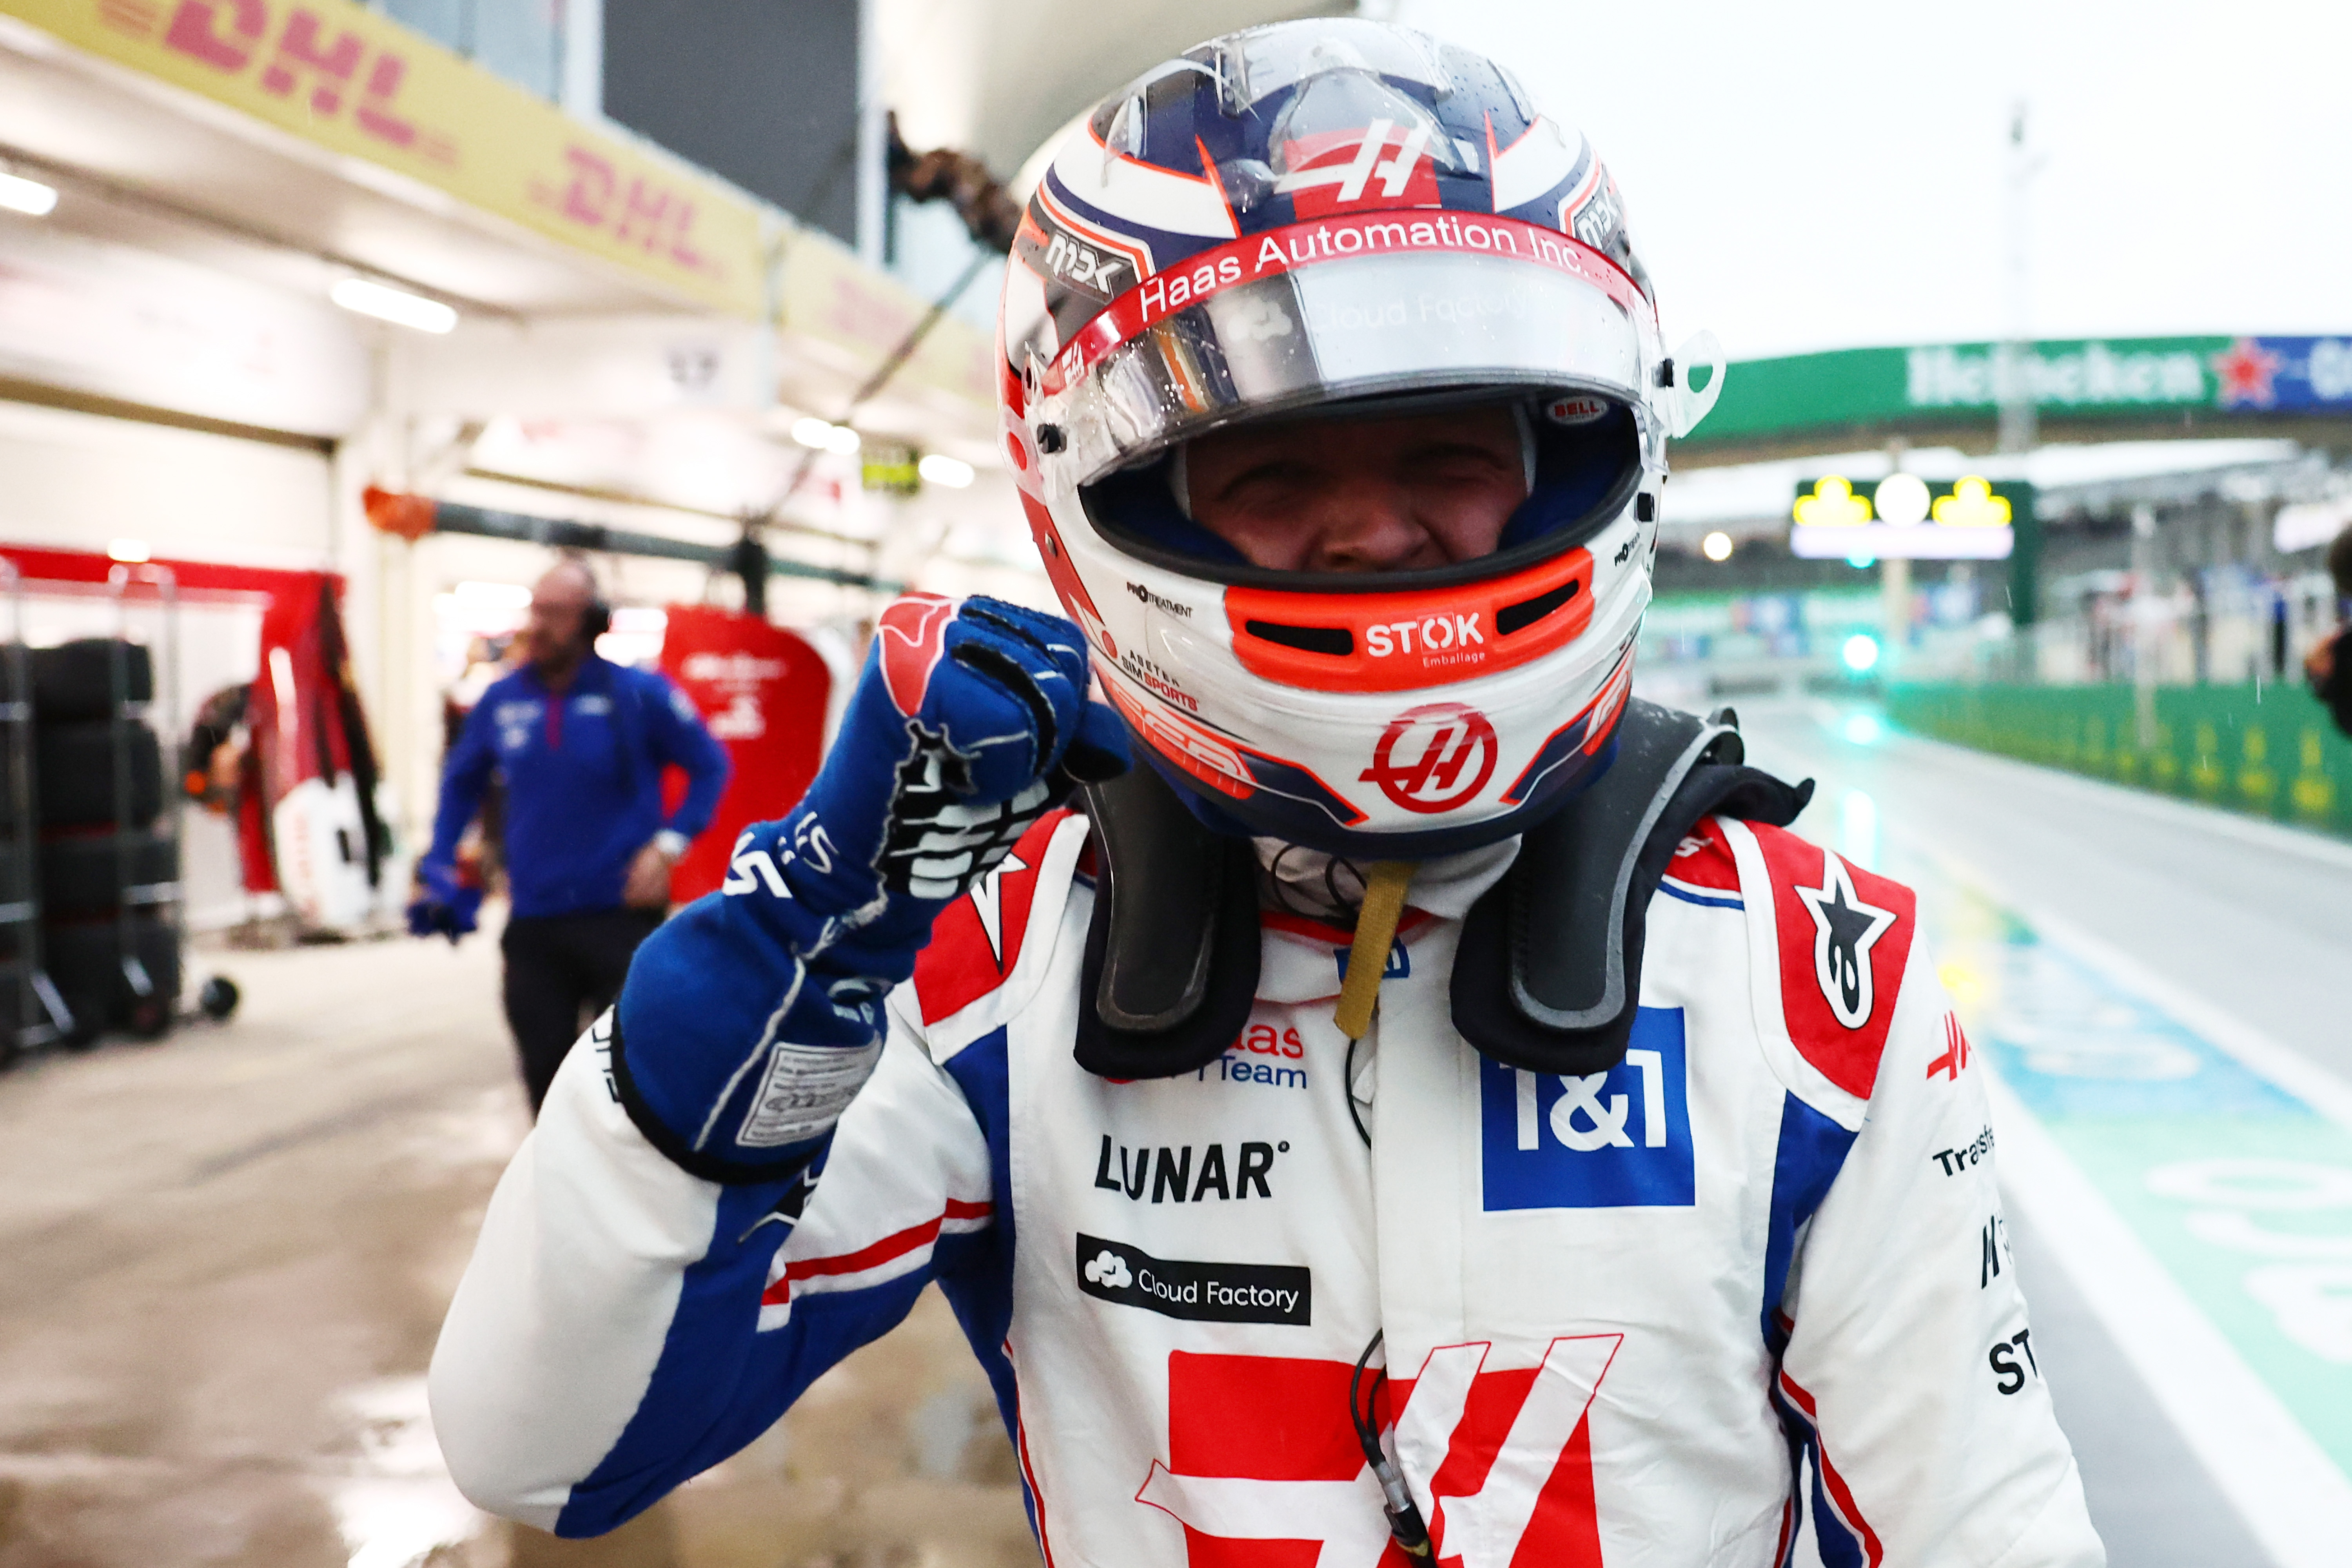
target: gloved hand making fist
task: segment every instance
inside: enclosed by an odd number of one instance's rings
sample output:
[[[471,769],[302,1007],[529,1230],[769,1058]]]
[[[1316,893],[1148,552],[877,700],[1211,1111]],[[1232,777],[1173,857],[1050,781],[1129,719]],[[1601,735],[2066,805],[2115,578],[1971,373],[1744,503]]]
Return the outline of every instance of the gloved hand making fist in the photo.
[[[416,892],[406,910],[408,929],[415,937],[445,935],[454,947],[464,934],[477,931],[483,889],[478,881],[472,881],[454,865],[428,858],[419,859],[415,868]]]
[[[910,596],[887,607],[829,756],[801,804],[782,820],[751,827],[737,841],[723,889],[693,903],[639,949],[620,1001],[612,1056],[615,1086],[639,1130],[682,1167],[715,1181],[747,1182],[787,1178],[806,1160],[879,1057],[885,994],[907,978],[938,914],[995,867],[1025,830],[1082,782],[1112,776],[1127,766],[1126,731],[1111,710],[1087,701],[1085,643],[1068,621],[994,600]]]

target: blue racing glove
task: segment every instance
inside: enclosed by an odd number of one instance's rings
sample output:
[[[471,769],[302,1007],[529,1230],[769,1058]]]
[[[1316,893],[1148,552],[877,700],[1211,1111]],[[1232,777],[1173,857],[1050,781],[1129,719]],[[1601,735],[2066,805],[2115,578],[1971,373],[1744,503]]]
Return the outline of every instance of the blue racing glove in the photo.
[[[907,978],[938,914],[1000,861],[1024,832],[1080,783],[1112,776],[1127,766],[1126,730],[1111,710],[1087,701],[1085,643],[1068,621],[998,601],[913,596],[887,607],[828,758],[801,804],[782,821],[756,826],[738,838],[723,889],[691,904],[638,948],[618,1005],[610,1058],[614,1090],[647,1139],[689,1173],[730,1184],[789,1178],[814,1153],[880,1055],[886,993]]]
[[[405,910],[408,928],[416,938],[442,934],[455,946],[462,935],[477,931],[483,889],[463,883],[455,867],[428,858],[416,863],[415,875],[422,890]]]

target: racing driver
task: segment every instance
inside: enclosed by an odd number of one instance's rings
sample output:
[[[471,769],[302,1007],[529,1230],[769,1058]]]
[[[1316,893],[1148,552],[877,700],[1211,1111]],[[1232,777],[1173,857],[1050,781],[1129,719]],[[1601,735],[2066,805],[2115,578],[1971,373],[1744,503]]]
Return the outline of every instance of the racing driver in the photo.
[[[2005,1256],[1984,1084],[1917,932],[1913,893],[1783,830],[1808,794],[1743,765],[1737,729],[1628,699],[1669,440],[1706,414],[1724,372],[1711,338],[1667,353],[1614,184],[1587,143],[1490,60],[1389,25],[1312,19],[1213,39],[1122,89],[1064,144],[1025,209],[999,326],[1006,455],[1066,619],[985,599],[892,604],[822,773],[791,816],[742,835],[727,881],[644,943],[619,1002],[569,1059],[492,1202],[431,1372],[436,1426],[457,1483],[486,1508],[571,1536],[604,1532],[754,1439],[824,1371],[940,1285],[992,1381],[1046,1562],[1136,1568],[1779,1566],[1811,1535],[1823,1563],[2090,1568],[2104,1562]]]

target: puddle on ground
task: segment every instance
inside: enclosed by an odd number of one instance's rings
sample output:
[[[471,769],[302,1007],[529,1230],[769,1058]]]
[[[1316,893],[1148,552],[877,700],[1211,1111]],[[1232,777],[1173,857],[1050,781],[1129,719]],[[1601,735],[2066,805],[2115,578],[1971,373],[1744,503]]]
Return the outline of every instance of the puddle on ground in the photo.
[[[357,1433],[357,1452],[341,1474],[320,1479],[349,1554],[349,1568],[414,1568],[441,1548],[461,1545],[482,1535],[492,1521],[461,1495],[447,1473],[431,1426],[425,1377],[418,1375],[382,1380],[346,1390],[336,1400],[339,1412]]]

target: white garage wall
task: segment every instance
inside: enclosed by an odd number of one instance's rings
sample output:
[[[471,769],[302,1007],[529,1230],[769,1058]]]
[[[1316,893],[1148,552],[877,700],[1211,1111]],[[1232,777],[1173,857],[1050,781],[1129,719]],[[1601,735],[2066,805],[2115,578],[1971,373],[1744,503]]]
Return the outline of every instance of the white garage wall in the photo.
[[[157,555],[236,562],[243,564],[310,570],[330,568],[331,496],[330,460],[320,452],[81,413],[0,401],[0,539],[8,542],[104,552],[114,538],[141,539]]]

